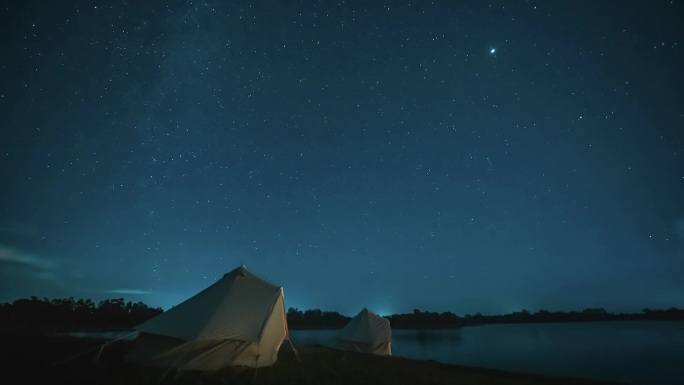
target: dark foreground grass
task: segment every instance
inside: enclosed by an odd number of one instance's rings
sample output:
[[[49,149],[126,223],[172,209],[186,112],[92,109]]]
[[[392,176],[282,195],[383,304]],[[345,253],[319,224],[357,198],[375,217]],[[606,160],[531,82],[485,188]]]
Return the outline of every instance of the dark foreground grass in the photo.
[[[271,367],[257,369],[233,367],[214,372],[177,371],[139,366],[126,361],[123,356],[131,347],[131,341],[117,341],[104,345],[102,341],[68,337],[11,335],[3,337],[1,365],[5,378],[14,378],[13,383],[48,385],[56,383],[73,385],[78,384],[174,384],[178,385],[277,384],[383,384],[394,385],[443,384],[482,385],[606,385],[615,383],[587,380],[516,373],[414,360],[401,357],[383,357],[336,350],[320,346],[296,346],[297,356],[287,343],[280,349],[278,362]]]

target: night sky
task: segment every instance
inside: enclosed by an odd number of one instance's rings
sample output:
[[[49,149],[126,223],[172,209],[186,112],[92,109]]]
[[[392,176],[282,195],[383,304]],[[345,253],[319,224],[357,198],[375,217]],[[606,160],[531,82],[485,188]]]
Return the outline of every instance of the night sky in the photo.
[[[23,1],[5,2],[0,12],[0,303],[25,298],[123,299],[169,309],[241,265],[284,289],[286,308],[319,309],[353,316],[365,306],[382,315],[421,311],[497,314],[526,310],[568,311],[601,306],[611,313],[684,306],[684,3],[676,1],[218,1]]]

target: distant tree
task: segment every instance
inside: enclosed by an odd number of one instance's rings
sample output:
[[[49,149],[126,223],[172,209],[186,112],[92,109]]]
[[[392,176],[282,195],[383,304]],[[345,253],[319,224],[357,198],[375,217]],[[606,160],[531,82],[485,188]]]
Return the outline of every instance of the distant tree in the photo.
[[[341,328],[352,318],[343,316],[336,312],[322,311],[319,309],[311,309],[303,312],[295,308],[289,308],[287,312],[287,318],[289,327],[295,329],[309,329],[332,328]]]
[[[8,330],[18,329],[35,330],[61,330],[131,328],[163,312],[162,308],[152,308],[142,303],[125,302],[122,298],[101,300],[97,305],[90,299],[76,300],[72,297],[61,299],[38,298],[33,296],[8,303],[0,303],[0,325]],[[671,320],[684,319],[684,311],[672,306],[664,310],[656,310],[645,308],[638,314],[610,314],[603,308],[586,308],[582,311],[554,312],[542,309],[533,314],[526,309],[508,314],[486,316],[478,312],[474,315],[467,314],[462,318],[450,312],[439,313],[414,309],[412,313],[390,315],[386,317],[394,328],[448,328],[469,325],[492,323],[535,322],[569,322],[621,320]],[[352,319],[336,312],[313,309],[304,311],[294,308],[289,308],[286,314],[290,328],[341,328]]]

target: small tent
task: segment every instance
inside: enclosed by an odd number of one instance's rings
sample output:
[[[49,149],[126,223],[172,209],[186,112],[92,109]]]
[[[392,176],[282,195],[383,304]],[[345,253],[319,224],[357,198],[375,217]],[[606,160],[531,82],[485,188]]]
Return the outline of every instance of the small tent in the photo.
[[[334,345],[335,349],[348,350],[364,353],[370,353],[380,355],[391,355],[391,350],[392,334],[389,320],[379,316],[365,308],[353,318],[337,333]]]
[[[224,275],[220,280],[176,306],[135,327],[139,333],[134,346],[127,356],[130,361],[141,364],[188,370],[217,370],[227,366],[246,366],[255,368],[274,365],[280,346],[289,336],[282,288],[272,284],[252,273],[243,265]]]

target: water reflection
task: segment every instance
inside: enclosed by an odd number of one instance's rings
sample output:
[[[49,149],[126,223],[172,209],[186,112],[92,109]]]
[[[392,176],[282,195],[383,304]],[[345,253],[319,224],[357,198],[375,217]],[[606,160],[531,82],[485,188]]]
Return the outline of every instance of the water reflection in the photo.
[[[669,385],[682,384],[681,380],[684,376],[684,335],[682,331],[682,321],[613,321],[596,323],[518,324],[487,325],[457,329],[419,330],[393,329],[392,355],[397,356],[488,368],[615,381],[630,384]],[[297,330],[290,333],[294,344],[318,344],[331,347],[338,330]]]
[[[340,331],[336,329],[325,329],[321,330],[290,330],[290,338],[293,344],[298,345],[314,345],[333,346],[337,333]]]
[[[61,336],[65,336],[89,339],[98,340],[107,340],[111,341],[116,340],[129,340],[131,341],[136,339],[138,335],[138,332],[133,330],[117,330],[113,331],[100,331],[90,332],[84,331],[65,333],[58,333],[54,335]]]
[[[429,345],[441,345],[446,344],[453,347],[454,346],[462,343],[462,336],[459,329],[414,330],[393,329],[393,339],[395,347],[397,343],[402,343],[417,344],[423,347]]]

